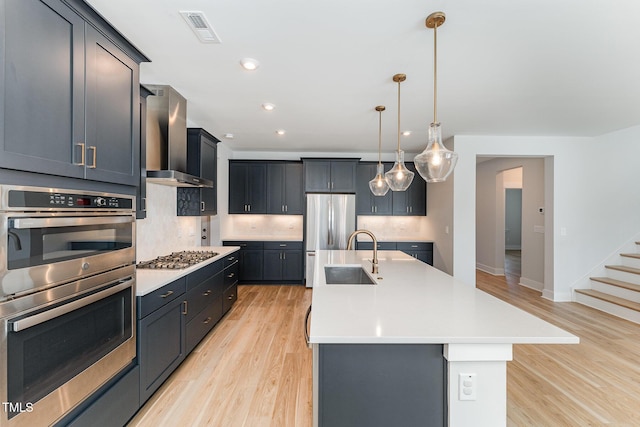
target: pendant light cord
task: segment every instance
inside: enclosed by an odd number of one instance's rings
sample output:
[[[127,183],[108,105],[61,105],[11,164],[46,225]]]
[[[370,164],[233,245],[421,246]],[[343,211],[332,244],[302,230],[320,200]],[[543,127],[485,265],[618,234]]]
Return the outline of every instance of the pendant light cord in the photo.
[[[434,95],[434,123],[437,123],[437,33],[438,21],[434,26],[434,87],[433,91]]]
[[[380,166],[381,162],[381,121],[382,109],[380,109],[379,112],[379,157],[379,161],[378,163]]]
[[[399,79],[398,84],[398,116],[397,123],[398,121],[397,141],[397,150],[399,153],[400,149],[400,116],[401,118],[400,111],[400,86],[401,82]]]

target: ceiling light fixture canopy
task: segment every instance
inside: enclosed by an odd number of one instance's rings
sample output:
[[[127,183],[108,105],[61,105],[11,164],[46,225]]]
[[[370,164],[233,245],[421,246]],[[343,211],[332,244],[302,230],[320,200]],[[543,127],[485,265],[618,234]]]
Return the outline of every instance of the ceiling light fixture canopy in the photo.
[[[424,151],[414,158],[415,167],[421,176],[429,183],[443,182],[451,174],[455,167],[458,159],[458,154],[447,149],[442,142],[442,134],[441,125],[437,120],[437,28],[445,22],[445,14],[442,12],[435,12],[426,17],[426,27],[434,29],[434,117],[428,131],[428,143]]]
[[[389,186],[385,178],[384,173],[384,166],[381,162],[381,119],[382,111],[386,110],[385,106],[376,106],[375,110],[379,112],[379,143],[377,172],[375,177],[369,181],[369,187],[372,193],[376,196],[382,196],[386,195],[389,190]]]
[[[414,174],[412,171],[408,170],[404,162],[404,151],[401,150],[400,145],[400,139],[401,135],[400,126],[400,83],[406,80],[406,74],[397,74],[392,77],[394,82],[398,83],[398,122],[397,137],[398,141],[396,155],[396,160],[392,169],[385,173],[385,178],[389,187],[393,191],[406,191],[413,180]]]

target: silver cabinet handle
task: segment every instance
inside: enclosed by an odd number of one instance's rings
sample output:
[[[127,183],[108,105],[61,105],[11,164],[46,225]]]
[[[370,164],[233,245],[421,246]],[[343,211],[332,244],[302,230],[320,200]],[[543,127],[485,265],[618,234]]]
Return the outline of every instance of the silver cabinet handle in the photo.
[[[201,203],[201,211],[203,211],[204,213],[205,209],[205,203],[203,200]]]
[[[284,205],[281,205],[281,212],[285,212],[285,208]]]
[[[208,324],[212,319],[211,317],[207,317],[203,322],[203,324]]]
[[[308,348],[311,348],[309,332],[309,319],[311,314],[312,306],[310,305],[307,311],[305,316],[304,331],[305,342],[306,342]]]
[[[94,293],[82,298],[34,315],[17,320],[8,322],[9,329],[13,332],[18,332],[43,323],[61,316],[117,293],[131,286],[134,279],[129,277],[128,279],[118,282],[113,286],[107,289]]]
[[[175,292],[171,290],[170,290],[164,294],[163,294],[159,297],[163,298],[166,298],[173,294]]]
[[[188,301],[184,300],[183,301],[183,309],[182,313],[183,315],[187,315],[188,313]]]
[[[235,294],[231,294],[228,296],[228,300],[233,300],[233,299],[235,296]]]
[[[286,260],[286,252],[284,252],[282,253],[283,257],[283,258],[281,259]]]
[[[288,212],[288,205],[285,205],[285,212]]]
[[[80,142],[82,143],[77,143],[76,146],[79,146],[81,149],[81,155],[80,157],[81,159],[79,163],[75,163],[76,165],[81,166],[85,166],[85,143]]]
[[[201,295],[203,296],[208,296],[213,292],[210,290],[208,290]]]
[[[142,197],[142,211],[145,211],[146,213],[147,207],[146,209],[147,204],[146,202],[147,200],[145,196],[143,199]]]
[[[228,276],[227,274],[227,278],[233,278],[235,275],[235,273],[231,272],[233,273],[230,273]]]
[[[97,165],[96,166],[97,158],[97,147],[95,146],[89,146],[88,145],[87,150],[92,150],[93,154],[92,159],[92,165],[87,167],[94,169],[95,169]]]
[[[279,244],[280,247],[287,247],[287,244]]]

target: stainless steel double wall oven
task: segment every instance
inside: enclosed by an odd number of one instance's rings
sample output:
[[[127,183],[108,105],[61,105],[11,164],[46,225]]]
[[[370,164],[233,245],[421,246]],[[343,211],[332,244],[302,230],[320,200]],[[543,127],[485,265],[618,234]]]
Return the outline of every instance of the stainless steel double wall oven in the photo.
[[[30,187],[0,186],[0,320],[2,327],[0,338],[0,426],[30,426],[54,424],[133,361],[136,356],[135,331],[135,220],[133,196]]]

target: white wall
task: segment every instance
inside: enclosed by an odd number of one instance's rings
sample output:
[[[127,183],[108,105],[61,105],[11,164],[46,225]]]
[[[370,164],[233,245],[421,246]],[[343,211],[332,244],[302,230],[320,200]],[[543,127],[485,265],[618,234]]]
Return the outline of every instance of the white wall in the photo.
[[[570,301],[571,287],[611,253],[613,249],[621,246],[640,230],[640,184],[638,162],[640,158],[640,125],[594,138],[561,137],[456,136],[455,141],[459,159],[455,172],[453,199],[455,208],[453,213],[454,235],[453,272],[455,277],[471,285],[475,285],[475,246],[476,156],[520,156],[553,157],[545,160],[545,190],[547,197],[545,204],[545,269],[552,268],[553,273],[545,278],[544,296],[557,301]],[[622,155],[613,157],[618,151]]]

